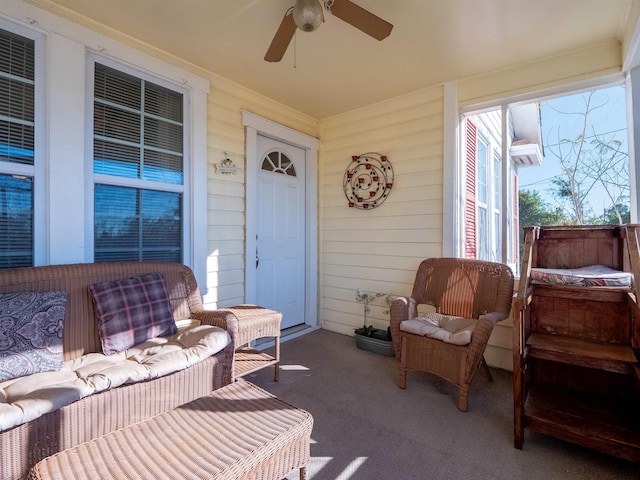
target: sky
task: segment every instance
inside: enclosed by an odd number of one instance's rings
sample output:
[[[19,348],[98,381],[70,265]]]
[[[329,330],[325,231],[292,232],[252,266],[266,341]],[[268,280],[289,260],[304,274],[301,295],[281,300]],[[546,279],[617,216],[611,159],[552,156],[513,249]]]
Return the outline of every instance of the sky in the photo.
[[[558,138],[574,138],[581,132],[583,117],[576,114],[585,112],[585,99],[588,93],[580,93],[541,102],[541,127],[544,149],[544,158],[541,166],[521,168],[518,170],[520,190],[537,190],[545,201],[551,205],[556,205],[550,191],[553,186],[551,180],[560,174],[559,160],[552,154],[551,149],[557,146]],[[592,105],[602,105],[589,115],[590,122],[589,133],[595,131],[599,134],[606,134],[607,139],[613,136],[618,140],[622,141],[624,150],[628,152],[625,87],[621,85],[597,90],[592,99]],[[602,210],[610,205],[600,190],[590,197],[590,203],[595,210]]]

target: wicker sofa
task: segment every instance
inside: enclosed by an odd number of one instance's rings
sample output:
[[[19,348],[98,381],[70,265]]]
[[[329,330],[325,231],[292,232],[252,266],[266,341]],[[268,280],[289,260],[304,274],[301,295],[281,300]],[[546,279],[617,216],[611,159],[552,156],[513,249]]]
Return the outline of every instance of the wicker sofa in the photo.
[[[98,283],[124,279],[159,272],[164,276],[171,309],[175,320],[197,319],[204,329],[217,330],[205,325],[221,327],[228,332],[226,344],[221,351],[179,371],[136,382],[125,382],[119,386],[88,395],[21,424],[0,432],[0,476],[3,480],[25,478],[30,467],[47,456],[167,411],[207,394],[231,382],[234,378],[234,352],[238,329],[238,318],[229,310],[205,310],[193,272],[181,264],[157,262],[117,262],[113,263],[79,264],[33,267],[0,270],[0,293],[17,292],[42,292],[61,291],[66,293],[62,347],[65,367],[85,357],[103,353],[94,304],[88,286]],[[0,401],[6,404],[15,401],[0,387]],[[23,399],[28,404],[31,394],[25,390]],[[57,393],[54,385],[46,394]],[[46,372],[35,375],[47,376]]]

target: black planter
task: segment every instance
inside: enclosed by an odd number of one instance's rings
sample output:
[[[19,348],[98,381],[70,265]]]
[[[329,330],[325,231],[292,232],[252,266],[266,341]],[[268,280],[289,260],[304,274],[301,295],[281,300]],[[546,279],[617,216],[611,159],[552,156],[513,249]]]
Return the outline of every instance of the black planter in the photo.
[[[384,339],[387,335],[386,330],[374,330],[371,336],[367,336],[357,333],[355,334],[357,348],[387,356],[394,356],[392,341]]]

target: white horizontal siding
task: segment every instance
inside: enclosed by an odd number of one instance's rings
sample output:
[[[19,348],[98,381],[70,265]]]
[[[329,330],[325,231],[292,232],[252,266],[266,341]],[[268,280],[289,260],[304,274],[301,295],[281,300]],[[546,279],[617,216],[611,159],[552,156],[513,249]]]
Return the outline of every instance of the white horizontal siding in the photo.
[[[326,119],[321,122],[225,79],[98,24],[49,3],[49,10],[73,22],[74,31],[85,27],[102,33],[139,51],[205,78],[212,85],[207,101],[207,166],[206,225],[193,225],[194,235],[207,235],[206,285],[200,286],[206,302],[211,308],[244,302],[245,150],[241,111],[246,110],[320,139],[319,178],[320,317],[325,328],[347,334],[362,323],[363,306],[355,301],[355,289],[404,295],[410,292],[416,268],[421,258],[442,255],[443,162],[456,159],[444,159],[443,128],[443,88],[437,86]],[[566,54],[458,81],[458,98],[463,109],[488,104],[504,97],[513,97],[619,72],[623,56],[628,54],[630,33],[635,25],[629,24],[622,45],[612,42],[587,47]],[[394,166],[395,180],[393,190],[384,204],[370,212],[347,208],[342,187],[342,178],[352,156],[372,151],[386,154]],[[491,338],[487,358],[490,363],[500,366],[510,364],[510,322],[504,321]],[[380,298],[372,307],[369,322],[381,328],[389,324],[386,309]],[[234,162],[238,169],[235,175],[219,175],[214,166],[227,156]],[[18,10],[34,8],[20,2]]]
[[[242,110],[247,110],[316,137],[318,128],[318,122],[281,104],[217,76],[210,76],[211,92],[208,98],[208,166],[207,223],[208,252],[207,271],[207,293],[204,297],[205,304],[212,308],[234,305],[245,302],[245,223],[246,219],[245,184],[245,134],[242,122]],[[237,167],[237,173],[224,175],[217,172],[216,166],[228,156]]]
[[[364,306],[354,300],[357,287],[366,291],[404,295],[410,294],[417,266],[424,257],[442,255],[442,221],[443,89],[438,86],[323,120],[321,130],[320,179],[321,263],[320,267],[321,325],[326,329],[352,335],[354,329],[362,326]],[[394,171],[394,186],[383,204],[371,210],[350,209],[343,190],[344,173],[353,155],[375,152],[388,156]],[[372,303],[367,322],[379,328],[385,328],[389,325],[388,307],[382,297]]]
[[[164,62],[162,71],[170,70],[170,78],[175,81],[185,78],[184,72],[196,75],[201,80],[208,82],[209,92],[207,99],[207,158],[194,158],[194,162],[207,162],[206,195],[195,201],[202,201],[206,211],[206,224],[192,225],[192,239],[206,237],[206,285],[199,285],[205,304],[212,308],[240,303],[245,300],[244,270],[245,194],[245,139],[241,110],[247,110],[312,136],[317,136],[319,125],[318,121],[293,109],[158,49],[51,3],[36,2],[54,15],[45,12],[23,2],[12,1],[5,9],[16,12],[16,18],[34,18],[34,23],[52,25],[52,29],[67,33],[72,37],[95,39],[85,33],[85,28],[102,34],[116,42],[107,41],[108,47],[103,53],[118,59],[124,49],[119,46],[130,47],[137,53],[128,60],[128,64]],[[236,175],[220,175],[214,166],[228,156],[237,167]],[[90,40],[86,47],[102,51],[103,46]],[[164,68],[165,63],[173,68]]]

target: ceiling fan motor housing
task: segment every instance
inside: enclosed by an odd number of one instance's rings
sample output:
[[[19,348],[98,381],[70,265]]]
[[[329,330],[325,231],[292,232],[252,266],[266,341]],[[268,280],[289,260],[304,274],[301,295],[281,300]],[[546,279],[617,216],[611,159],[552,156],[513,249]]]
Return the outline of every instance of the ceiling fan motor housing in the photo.
[[[384,40],[391,32],[393,25],[349,0],[297,0],[294,6],[287,10],[275,35],[264,58],[267,62],[279,62],[282,58],[295,34],[297,29],[307,32],[315,31],[324,21],[324,9],[336,17],[357,28],[368,35],[378,40]]]
[[[316,30],[324,21],[323,7],[318,0],[297,0],[292,12],[294,22],[299,29],[306,32],[311,32]]]

